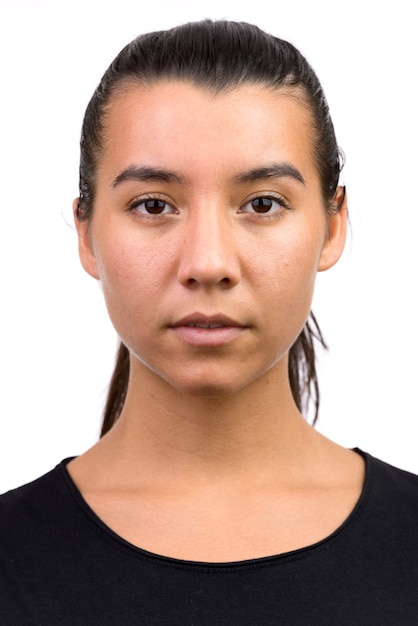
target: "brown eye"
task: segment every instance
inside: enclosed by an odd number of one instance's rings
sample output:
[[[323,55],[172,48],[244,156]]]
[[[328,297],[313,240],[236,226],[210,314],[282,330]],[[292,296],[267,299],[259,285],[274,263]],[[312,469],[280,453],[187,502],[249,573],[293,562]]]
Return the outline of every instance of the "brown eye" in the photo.
[[[289,208],[285,201],[282,198],[273,196],[258,196],[249,201],[241,207],[240,212],[245,213],[249,213],[263,215],[276,215],[281,214],[284,210]]]
[[[259,197],[251,201],[251,205],[255,212],[261,213],[265,213],[270,211],[270,209],[272,209],[274,201],[270,198],[266,197]]]
[[[161,200],[155,199],[151,199],[140,203],[144,206],[145,211],[151,214],[159,214],[163,212],[166,206],[166,203]]]
[[[158,198],[147,198],[143,199],[138,199],[133,201],[127,209],[145,216],[150,215],[163,215],[176,212],[175,211],[172,206],[166,202]]]

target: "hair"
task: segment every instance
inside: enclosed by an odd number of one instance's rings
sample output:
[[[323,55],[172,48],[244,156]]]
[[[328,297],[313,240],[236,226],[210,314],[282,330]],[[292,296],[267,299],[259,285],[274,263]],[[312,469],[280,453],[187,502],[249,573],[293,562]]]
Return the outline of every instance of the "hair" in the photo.
[[[343,158],[337,144],[329,109],[322,87],[314,71],[300,52],[290,43],[275,37],[250,24],[225,21],[205,21],[189,23],[167,30],[140,35],[121,50],[104,74],[89,103],[84,117],[80,145],[80,191],[77,218],[81,221],[91,219],[94,205],[96,172],[103,151],[106,114],[113,96],[129,85],[151,84],[163,80],[177,80],[186,81],[212,93],[226,92],[245,84],[258,84],[273,89],[285,88],[288,93],[306,106],[312,127],[312,157],[318,172],[325,209],[330,215],[340,209],[335,200]],[[288,369],[290,385],[295,402],[300,411],[307,410],[310,402],[314,405],[313,424],[317,419],[319,407],[319,389],[316,369],[315,342],[327,347],[312,311],[302,331],[289,351]],[[121,342],[105,406],[101,436],[108,432],[120,415],[126,397],[129,375],[129,351]]]

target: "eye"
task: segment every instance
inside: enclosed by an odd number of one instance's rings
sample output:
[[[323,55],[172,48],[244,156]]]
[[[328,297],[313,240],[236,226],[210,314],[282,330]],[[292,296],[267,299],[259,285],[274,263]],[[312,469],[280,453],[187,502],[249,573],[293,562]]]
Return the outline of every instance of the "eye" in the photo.
[[[130,211],[134,211],[143,215],[150,215],[150,216],[174,213],[175,209],[168,203],[158,198],[149,197],[149,198],[136,199],[129,205],[128,210]]]
[[[257,196],[246,203],[241,207],[240,212],[246,213],[261,214],[265,214],[270,215],[275,214],[289,208],[287,204],[282,198],[274,196]]]

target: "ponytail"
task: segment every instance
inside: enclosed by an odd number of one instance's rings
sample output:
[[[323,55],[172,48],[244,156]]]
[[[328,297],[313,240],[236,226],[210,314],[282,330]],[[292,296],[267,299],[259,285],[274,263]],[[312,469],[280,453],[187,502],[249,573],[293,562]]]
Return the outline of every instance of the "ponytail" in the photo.
[[[121,341],[118,351],[114,370],[110,381],[108,393],[104,410],[103,421],[100,436],[104,436],[112,427],[119,417],[123,407],[126,397],[129,379],[130,361],[129,352],[125,345]]]
[[[306,414],[311,403],[314,409],[312,423],[315,424],[318,418],[319,410],[320,395],[316,365],[315,342],[318,342],[323,349],[327,350],[328,348],[316,319],[312,311],[301,333],[289,351],[288,368],[289,381],[294,400],[300,412]]]

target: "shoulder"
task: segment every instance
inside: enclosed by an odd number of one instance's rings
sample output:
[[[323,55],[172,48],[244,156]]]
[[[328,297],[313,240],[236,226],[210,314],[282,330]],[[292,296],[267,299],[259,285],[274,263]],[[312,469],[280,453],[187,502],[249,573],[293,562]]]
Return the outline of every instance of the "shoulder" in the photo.
[[[386,533],[390,534],[396,530],[397,535],[404,530],[404,537],[409,535],[413,541],[418,542],[418,534],[416,530],[418,526],[418,476],[412,473],[395,467],[368,454],[358,451],[364,456],[366,463],[366,478],[363,493],[358,504],[358,511],[364,520],[368,521],[375,532],[382,535]]]
[[[404,500],[418,507],[418,476],[410,472],[391,465],[366,453],[361,453],[364,457],[366,461],[366,486],[370,486],[377,495],[383,497],[388,497],[389,495],[399,501]]]
[[[0,494],[0,511],[7,511],[9,507],[17,506],[34,498],[41,497],[50,489],[58,486],[61,481],[61,477],[66,464],[70,460],[68,459],[61,461],[57,466],[40,477],[28,483]]]
[[[65,480],[63,467],[66,462],[62,461],[58,466],[41,477],[27,484],[0,495],[0,545],[13,543],[13,537],[21,544],[23,538],[38,532],[42,528],[46,528],[45,521],[50,520],[48,526],[52,526],[58,517],[64,513],[69,497],[70,489]]]

